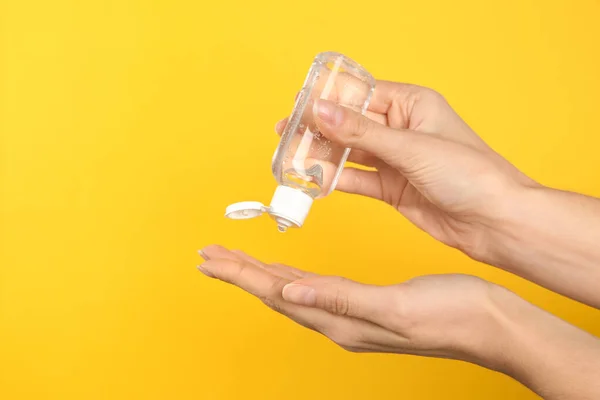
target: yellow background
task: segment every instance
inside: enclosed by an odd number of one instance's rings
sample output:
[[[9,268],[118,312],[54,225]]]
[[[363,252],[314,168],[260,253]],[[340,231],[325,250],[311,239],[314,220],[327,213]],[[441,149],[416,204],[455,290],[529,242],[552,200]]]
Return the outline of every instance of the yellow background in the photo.
[[[424,273],[469,272],[505,285],[529,300],[594,333],[600,335],[599,313],[503,272],[476,263],[432,240],[383,204],[338,193],[316,203],[304,229],[280,235],[268,217],[239,223],[222,218],[225,205],[243,199],[268,201],[275,185],[269,166],[278,139],[272,125],[288,113],[314,54],[326,50],[340,51],[360,62],[378,78],[418,83],[440,90],[464,118],[495,148],[529,174],[547,184],[600,196],[600,57],[600,2],[591,0],[565,1],[322,1],[186,1],[178,0],[50,1],[0,0],[0,399],[504,399],[531,399],[530,392],[504,376],[459,362],[399,356],[350,354],[269,310],[243,292],[203,277],[196,269],[198,248],[214,242],[245,250],[260,258],[373,283],[395,283]]]

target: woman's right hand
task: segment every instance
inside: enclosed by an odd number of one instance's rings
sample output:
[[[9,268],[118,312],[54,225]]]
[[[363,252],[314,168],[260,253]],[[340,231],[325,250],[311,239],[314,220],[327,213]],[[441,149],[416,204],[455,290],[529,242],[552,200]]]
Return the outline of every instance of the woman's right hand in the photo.
[[[332,141],[353,149],[348,160],[376,170],[345,168],[337,185],[338,190],[372,197],[387,202],[417,226],[445,244],[459,249],[476,260],[502,268],[564,295],[600,308],[600,247],[597,240],[600,236],[600,199],[543,187],[524,175],[482,141],[452,109],[442,96],[432,90],[418,86],[379,81],[366,117],[328,101],[319,100],[314,104],[313,111],[315,122],[322,134]],[[286,123],[285,119],[275,126],[280,134]]]
[[[535,182],[526,177],[484,143],[453,110],[441,95],[432,90],[414,85],[378,81],[367,117],[323,99],[315,103],[313,111],[316,124],[323,135],[342,146],[353,148],[348,161],[375,169],[375,171],[346,167],[336,187],[341,191],[368,196],[387,202],[417,226],[445,244],[458,248],[477,259],[486,247],[486,227],[493,225],[496,218],[501,218],[506,203],[516,189],[525,185],[536,186]],[[285,119],[276,125],[276,130],[281,134],[286,124]]]

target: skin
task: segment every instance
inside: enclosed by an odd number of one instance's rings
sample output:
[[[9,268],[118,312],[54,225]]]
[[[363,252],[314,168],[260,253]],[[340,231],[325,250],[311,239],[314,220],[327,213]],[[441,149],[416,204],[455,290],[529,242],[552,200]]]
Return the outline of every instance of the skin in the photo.
[[[343,146],[352,148],[350,161],[376,170],[345,168],[338,185],[337,190],[384,200],[414,224],[441,242],[460,250],[472,258],[503,269],[594,307],[600,307],[600,200],[547,188],[527,177],[483,142],[436,92],[419,86],[379,81],[367,117],[325,100],[315,102],[313,112],[316,125],[325,137]],[[242,252],[213,245],[203,249],[200,254],[206,261],[197,268],[206,275],[237,286],[262,300],[268,306],[304,326],[322,333],[347,350],[358,352],[384,352],[459,359],[510,375],[546,399],[600,399],[600,340],[530,304],[504,288],[470,275],[442,275],[424,276],[392,286],[366,285],[343,278],[321,276],[279,264],[265,264]],[[281,133],[286,124],[284,119],[275,129]]]

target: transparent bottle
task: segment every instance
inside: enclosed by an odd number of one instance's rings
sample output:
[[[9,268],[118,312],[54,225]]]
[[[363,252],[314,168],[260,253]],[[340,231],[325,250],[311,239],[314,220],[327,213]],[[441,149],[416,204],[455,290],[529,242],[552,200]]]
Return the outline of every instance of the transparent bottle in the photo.
[[[361,113],[365,113],[375,87],[375,80],[363,67],[341,54],[327,51],[316,56],[296,100],[295,105],[274,155],[272,162],[272,171],[279,185],[276,189],[269,206],[265,206],[258,202],[244,202],[233,204],[226,209],[226,217],[234,219],[246,219],[258,216],[266,212],[277,222],[279,231],[283,232],[290,227],[301,227],[315,199],[325,197],[334,190],[342,171],[350,150],[337,145],[326,138],[320,133],[314,121],[313,110],[316,100],[327,100]]]

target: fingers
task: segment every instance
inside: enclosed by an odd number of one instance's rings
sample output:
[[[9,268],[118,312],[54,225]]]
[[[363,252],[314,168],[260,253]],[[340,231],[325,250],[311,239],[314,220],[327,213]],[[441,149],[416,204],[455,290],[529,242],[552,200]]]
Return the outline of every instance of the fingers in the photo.
[[[237,264],[244,263],[248,263],[277,277],[289,280],[290,281],[317,275],[295,268],[281,264],[267,264],[262,262],[240,250],[230,250],[218,245],[210,245],[199,251],[199,253],[206,261],[215,260],[224,260],[231,261]],[[208,271],[204,263],[199,268],[204,272]],[[212,275],[210,277],[216,277],[218,276]]]
[[[205,260],[216,259],[225,259],[235,261],[242,261],[247,262],[272,274],[279,277],[291,280],[294,280],[312,275],[307,272],[280,264],[265,264],[255,258],[240,250],[230,250],[218,245],[210,245],[199,251],[199,253]]]
[[[291,281],[298,278],[298,275],[311,276],[293,268],[287,269],[281,265],[274,265],[272,269],[261,268],[256,264],[263,264],[256,260],[252,262],[239,258],[238,255],[220,246],[213,245],[205,248],[200,252],[207,260],[197,268],[207,276],[236,286],[260,299],[266,305],[275,311],[283,314],[303,326],[323,333],[327,331],[327,327],[332,324],[332,316],[323,310],[305,307],[284,301],[281,296],[282,288]],[[284,270],[292,279],[280,276]],[[273,273],[274,270],[279,270],[279,275]]]
[[[310,273],[303,271],[281,264],[263,264],[263,268],[269,272],[277,276],[290,280],[294,280],[314,275]]]
[[[206,261],[199,267],[202,271],[210,272],[210,276],[239,287],[244,290],[262,299],[275,296],[280,293],[283,287],[289,280],[274,275],[263,269],[258,267],[254,264],[242,260],[227,258],[219,258]]]
[[[349,154],[347,161],[353,163],[361,165],[372,168],[379,168],[382,163],[378,158],[360,150],[352,150]]]
[[[335,189],[347,193],[356,194],[373,198],[380,200],[383,200],[383,187],[379,172],[375,171],[367,171],[350,167],[346,167],[343,171]]]
[[[215,259],[223,259],[238,260],[239,258],[229,250],[222,246],[216,245],[210,245],[198,251],[201,257],[202,257],[206,260]]]
[[[285,273],[289,276],[296,277],[293,279],[299,279],[313,276],[317,276],[317,274],[305,271],[289,266],[281,264],[275,263],[270,265],[273,269],[282,272],[280,273]]]
[[[339,106],[325,100],[321,100],[315,103],[315,120],[322,134],[331,140],[345,147],[361,150],[378,158],[389,165],[397,168],[404,172],[409,172],[410,168],[415,166],[433,143],[434,138],[408,130],[397,130],[377,123],[347,108]]]
[[[382,114],[386,114],[394,102],[397,102],[400,107],[405,109],[408,108],[408,99],[422,91],[430,90],[423,87],[416,85],[395,82],[378,80],[376,83],[375,89],[369,105],[369,110],[376,113]]]
[[[284,301],[281,296],[282,289],[289,280],[272,274],[267,270],[259,268],[254,264],[243,261],[236,261],[228,259],[216,259],[207,261],[199,267],[207,276],[215,278],[238,287],[260,299],[263,303],[273,310],[285,315],[299,324],[308,328],[322,332],[328,324],[327,314],[321,310],[307,308]]]
[[[286,127],[289,120],[289,118],[287,117],[277,122],[275,126],[275,132],[279,135],[281,135]]]
[[[244,252],[240,250],[234,250],[236,249],[230,251],[232,253],[240,259],[244,261],[248,262],[260,268],[265,268],[266,265],[258,260],[250,256]]]
[[[267,265],[239,251],[230,251],[220,246],[210,246],[200,251],[204,258],[212,257],[198,268],[208,276],[237,286],[260,299],[268,306],[274,310],[283,314],[301,325],[320,332],[345,349],[357,352],[397,352],[410,344],[407,338],[374,322],[344,315],[339,311],[336,315],[333,311],[342,309],[329,307],[308,307],[284,300],[282,296],[283,288],[292,281],[274,275],[268,270],[261,267]],[[297,269],[277,264],[271,266],[294,276],[305,276],[296,282],[327,284],[335,284],[345,281],[335,277],[321,278]],[[373,298],[379,298],[365,291],[364,295]],[[355,283],[358,287],[376,288]],[[387,288],[379,288],[381,292]],[[384,314],[380,312],[373,315]]]
[[[288,284],[283,288],[282,295],[286,301],[305,306],[319,308],[336,315],[345,316],[363,319],[384,325],[388,317],[387,310],[394,307],[396,292],[389,287],[383,287],[361,284],[344,278],[334,277],[318,277],[307,278],[295,281]]]
[[[350,153],[347,161],[362,165],[369,167],[377,167],[381,162],[374,156],[367,153],[363,151],[358,150],[354,150]],[[287,125],[289,118],[285,118],[275,124],[275,130],[277,134],[281,135]]]
[[[378,123],[383,125],[387,125],[387,116],[383,114],[375,113],[376,112],[366,111],[366,117]],[[289,116],[276,123],[275,127],[275,131],[278,135],[282,134],[289,121]]]
[[[314,113],[316,122],[322,134],[338,143],[351,148],[365,151],[380,157],[384,154],[388,155],[390,147],[396,147],[402,144],[402,133],[385,126],[378,124],[347,108],[339,106],[332,102],[325,100],[319,100],[315,105]]]
[[[312,102],[313,108],[305,110],[305,114],[309,115],[311,122],[314,119],[323,134],[345,146],[353,148],[349,161],[368,166],[376,166],[377,160],[380,156],[379,152],[370,151],[360,146],[369,145],[382,151],[393,152],[394,148],[379,145],[371,140],[363,140],[357,143],[357,136],[361,135],[366,128],[382,127],[387,128],[387,132],[393,131],[387,127],[388,123],[387,113],[394,103],[402,111],[405,120],[410,113],[411,101],[418,100],[419,96],[429,92],[434,93],[432,90],[416,85],[385,81],[378,81],[365,117],[359,118],[360,114],[338,106],[337,108],[347,111],[348,116],[339,122],[344,122],[345,131],[340,131],[337,137],[333,128],[339,128],[334,123],[332,127],[323,119],[323,115],[318,114],[319,105],[336,104],[327,100],[317,100]],[[281,136],[288,122],[288,117],[276,123],[275,130]],[[357,155],[359,149],[363,150],[368,154]],[[384,143],[391,144],[387,138]],[[375,122],[375,124],[368,123],[369,120]],[[333,136],[327,136],[328,131]],[[324,126],[329,128],[322,131]],[[407,125],[403,122],[402,126]]]

